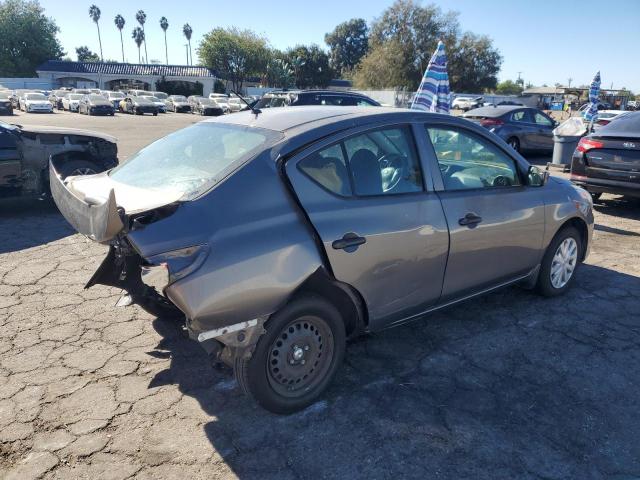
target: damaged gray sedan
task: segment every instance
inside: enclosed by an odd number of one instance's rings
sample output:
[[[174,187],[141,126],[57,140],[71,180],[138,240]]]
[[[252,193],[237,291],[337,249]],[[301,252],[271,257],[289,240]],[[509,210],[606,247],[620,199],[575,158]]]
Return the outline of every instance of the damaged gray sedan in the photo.
[[[157,316],[184,316],[190,336],[220,360],[233,366],[240,386],[263,407],[278,414],[296,411],[314,402],[328,386],[343,357],[347,338],[417,319],[427,313],[516,282],[551,297],[567,291],[589,250],[593,228],[592,201],[586,192],[536,169],[494,135],[467,121],[448,116],[395,109],[365,109],[342,107],[302,107],[295,109],[271,109],[262,113],[249,111],[201,122],[150,144],[125,163],[103,174],[63,179],[53,170],[50,175],[52,193],[63,215],[79,232],[110,247],[106,258],[87,285],[103,284],[125,289],[121,303],[136,303]]]

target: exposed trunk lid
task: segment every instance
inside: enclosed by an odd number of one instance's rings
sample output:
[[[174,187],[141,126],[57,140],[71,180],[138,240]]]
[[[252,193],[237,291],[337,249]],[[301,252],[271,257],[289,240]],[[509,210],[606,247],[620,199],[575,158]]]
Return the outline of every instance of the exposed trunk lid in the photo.
[[[640,183],[640,140],[620,138],[602,138],[594,137],[593,140],[603,143],[602,148],[596,148],[588,151],[585,156],[586,164],[586,172],[589,177],[618,181]]]

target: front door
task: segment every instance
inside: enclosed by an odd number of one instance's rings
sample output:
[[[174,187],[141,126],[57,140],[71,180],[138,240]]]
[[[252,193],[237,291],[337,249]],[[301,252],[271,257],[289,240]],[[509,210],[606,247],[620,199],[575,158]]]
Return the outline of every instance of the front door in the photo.
[[[20,186],[22,169],[20,155],[18,149],[16,136],[10,131],[4,128],[0,127],[0,197],[3,193],[8,194],[10,190],[16,189]]]
[[[286,171],[298,198],[320,238],[335,277],[357,289],[364,299],[368,310],[370,328],[376,329],[419,313],[437,302],[440,296],[448,249],[448,233],[442,206],[436,193],[426,191],[421,168],[409,126],[396,126],[366,130],[338,140],[329,140],[287,162]]]
[[[539,263],[544,231],[544,205],[541,189],[526,186],[524,176],[514,159],[506,152],[482,136],[464,128],[444,126],[428,127],[428,131],[442,175],[444,190],[439,193],[450,229],[450,252],[443,286],[442,301],[474,293],[527,274]]]

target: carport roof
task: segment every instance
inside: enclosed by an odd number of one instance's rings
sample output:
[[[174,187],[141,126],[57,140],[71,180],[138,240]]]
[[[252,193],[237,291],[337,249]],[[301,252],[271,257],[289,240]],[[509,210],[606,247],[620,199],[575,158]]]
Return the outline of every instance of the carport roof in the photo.
[[[149,75],[160,76],[193,77],[218,77],[214,71],[206,67],[202,66],[169,65],[153,64],[108,63],[98,62],[79,62],[55,60],[48,60],[39,66],[35,71],[42,72],[58,72],[83,74],[98,74],[132,76],[145,76]]]

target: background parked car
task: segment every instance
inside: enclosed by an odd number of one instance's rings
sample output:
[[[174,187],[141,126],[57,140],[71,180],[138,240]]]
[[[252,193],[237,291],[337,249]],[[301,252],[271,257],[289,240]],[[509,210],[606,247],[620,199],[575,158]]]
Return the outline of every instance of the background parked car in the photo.
[[[64,176],[98,173],[118,165],[116,139],[110,136],[90,131],[66,128],[39,126],[19,126],[0,122],[0,200],[19,197],[37,198],[49,193],[49,162],[50,156],[56,164],[58,171]]]
[[[121,92],[113,91],[107,91],[103,92],[103,94],[112,104],[115,110],[119,109],[119,105],[120,101],[124,99],[125,95]]]
[[[456,109],[466,111],[480,107],[483,102],[483,97],[473,97],[459,96],[461,97],[456,97],[453,101],[451,105],[452,109]]]
[[[76,88],[72,89],[73,94],[74,93],[80,94],[84,95],[93,93],[92,92],[91,89],[81,88]]]
[[[629,112],[581,139],[572,157],[571,170],[571,180],[591,193],[596,201],[602,193],[608,193],[640,197],[640,112]]]
[[[209,98],[215,100],[218,105],[223,109],[225,113],[230,113],[231,110],[228,103],[229,99],[228,95],[219,93],[211,93],[210,95],[209,93]]]
[[[82,98],[85,94],[73,93],[69,93],[62,98],[63,110],[67,110],[71,112],[77,112],[79,107],[79,103]]]
[[[254,107],[260,109],[267,108],[297,106],[312,105],[341,106],[381,106],[378,102],[364,95],[354,92],[340,92],[328,90],[293,90],[291,91],[272,91],[265,94],[261,99],[254,103]]]
[[[152,103],[158,108],[158,112],[161,113],[166,113],[166,104],[164,101],[157,97],[150,95],[148,96],[144,95],[146,96],[141,96],[137,98],[144,98],[148,100]]]
[[[70,92],[63,90],[54,90],[49,94],[48,98],[54,109],[63,110],[62,99]]]
[[[20,110],[27,112],[32,112],[53,113],[53,108],[47,97],[41,93],[25,93],[23,97],[21,97],[20,102]]]
[[[553,151],[553,129],[557,126],[557,122],[537,108],[514,106],[496,106],[494,107],[483,107],[466,112],[462,117],[488,129],[501,138],[515,150],[520,152],[529,151]]]
[[[172,95],[167,98],[166,102],[167,110],[177,113],[187,113],[191,111],[191,108],[187,98],[181,95]]]
[[[161,100],[166,101],[168,97],[168,94],[164,92],[158,91],[152,91],[151,94],[153,96],[160,99]]]
[[[207,98],[202,97],[198,97],[192,104],[192,113],[197,114],[205,116],[217,116],[224,115],[224,110],[217,104],[215,100]]]
[[[114,109],[111,101],[107,100],[103,95],[93,94],[85,95],[80,99],[79,104],[78,113],[90,115],[107,115],[114,116]]]
[[[123,113],[129,113],[137,115],[143,115],[147,113],[157,116],[159,111],[158,107],[152,102],[146,98],[141,96],[127,96],[124,100],[119,103]]]
[[[13,115],[13,108],[11,98],[11,91],[0,91],[0,115]]]

